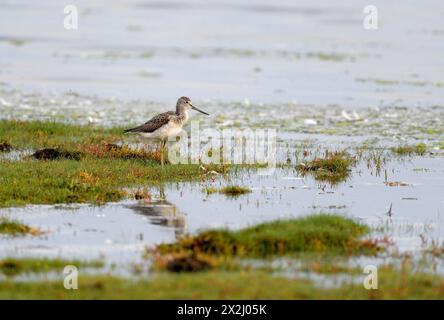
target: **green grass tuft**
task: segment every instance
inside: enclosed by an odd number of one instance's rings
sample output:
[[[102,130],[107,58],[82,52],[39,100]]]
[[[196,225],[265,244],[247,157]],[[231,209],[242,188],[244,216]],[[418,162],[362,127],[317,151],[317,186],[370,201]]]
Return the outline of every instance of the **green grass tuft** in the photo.
[[[247,188],[248,187],[236,186],[227,186],[219,189],[211,187],[209,187],[205,188],[204,190],[207,195],[210,195],[215,193],[219,193],[234,197],[237,196],[249,193],[251,192],[251,189]]]
[[[228,186],[219,190],[220,193],[231,196],[236,196],[248,193],[252,192],[251,191],[251,189],[247,188],[248,187],[236,186]]]
[[[57,148],[61,146],[68,150],[79,146],[94,143],[99,143],[103,141],[109,141],[118,140],[123,128],[105,128],[91,125],[85,126],[71,124],[67,124],[55,122],[33,121],[0,120],[0,136],[3,140],[7,141],[16,148]]]
[[[292,220],[283,220],[265,223],[238,231],[220,230],[213,230],[205,231],[195,236],[186,237],[173,244],[162,244],[157,247],[158,252],[162,254],[183,252],[193,254],[199,253],[213,255],[259,257],[275,255],[284,255],[303,252],[333,252],[341,254],[376,253],[379,248],[374,242],[366,240],[360,240],[360,237],[369,232],[368,228],[350,219],[338,216],[321,214]]]

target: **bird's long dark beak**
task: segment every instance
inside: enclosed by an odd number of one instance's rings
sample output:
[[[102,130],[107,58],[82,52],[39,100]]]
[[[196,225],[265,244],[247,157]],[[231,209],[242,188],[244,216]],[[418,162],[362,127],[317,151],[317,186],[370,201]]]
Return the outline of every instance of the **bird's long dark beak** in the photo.
[[[210,115],[209,114],[201,110],[194,106],[195,105],[190,104],[191,108],[197,111],[206,115]]]

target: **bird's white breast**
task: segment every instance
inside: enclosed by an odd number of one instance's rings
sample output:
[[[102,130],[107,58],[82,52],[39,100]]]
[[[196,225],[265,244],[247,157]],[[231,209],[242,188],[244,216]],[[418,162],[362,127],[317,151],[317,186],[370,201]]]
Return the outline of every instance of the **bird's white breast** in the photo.
[[[180,133],[182,129],[182,125],[179,124],[172,121],[169,122],[153,132],[149,133],[139,133],[142,137],[152,139],[167,139],[168,137],[172,137],[176,136]]]

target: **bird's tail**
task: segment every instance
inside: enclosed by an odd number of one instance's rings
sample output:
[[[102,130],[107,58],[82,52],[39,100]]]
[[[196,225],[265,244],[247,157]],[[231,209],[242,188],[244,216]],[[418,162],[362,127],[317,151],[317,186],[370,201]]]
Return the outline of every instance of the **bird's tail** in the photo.
[[[136,128],[132,128],[124,130],[124,133],[133,133],[138,131],[139,127],[134,127]]]

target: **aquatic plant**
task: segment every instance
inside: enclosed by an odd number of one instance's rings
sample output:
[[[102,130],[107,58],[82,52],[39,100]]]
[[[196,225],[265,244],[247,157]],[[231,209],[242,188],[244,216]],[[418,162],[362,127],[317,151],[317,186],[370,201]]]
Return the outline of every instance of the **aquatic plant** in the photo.
[[[308,174],[312,174],[316,180],[321,181],[326,181],[330,183],[330,184],[334,184],[345,181],[350,175],[351,166],[356,163],[356,159],[350,156],[344,152],[327,152],[323,158],[319,158],[319,157],[307,162],[298,164],[295,169],[301,174],[304,175]]]
[[[215,193],[219,193],[234,197],[241,195],[246,194],[251,192],[251,189],[242,186],[232,185],[233,186],[228,186],[218,189],[219,188],[208,187],[204,189],[204,190],[208,196],[209,195]]]
[[[398,155],[411,155],[415,154],[421,156],[425,154],[427,150],[427,145],[423,143],[419,143],[419,144],[408,146],[408,145],[396,147],[391,149],[393,153],[397,154]]]

